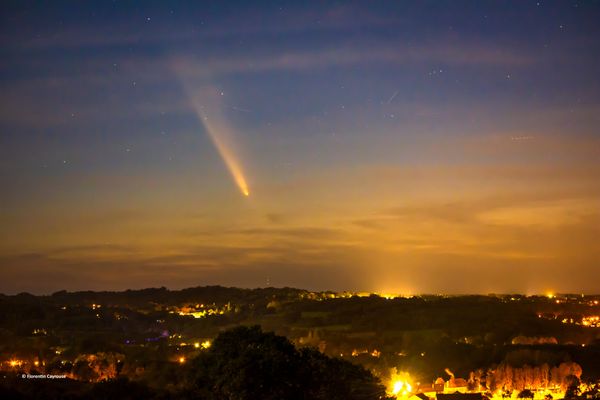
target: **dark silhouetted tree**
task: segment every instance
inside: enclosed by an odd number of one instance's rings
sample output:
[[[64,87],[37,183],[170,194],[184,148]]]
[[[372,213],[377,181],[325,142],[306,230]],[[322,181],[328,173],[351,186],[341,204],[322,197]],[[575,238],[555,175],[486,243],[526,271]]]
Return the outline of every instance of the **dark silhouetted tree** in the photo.
[[[91,400],[96,399],[121,399],[126,400],[151,399],[155,397],[153,392],[146,386],[140,383],[132,382],[125,378],[118,378],[96,384],[85,396]]]
[[[574,375],[569,375],[565,378],[565,382],[567,386],[567,388],[565,392],[565,399],[570,399],[577,398],[581,392],[580,387],[580,381],[578,377]]]
[[[534,397],[534,393],[529,389],[525,389],[518,393],[517,397],[520,399],[533,399]]]
[[[385,397],[384,389],[373,375],[361,367],[342,360],[330,358],[312,349],[303,349],[299,351],[284,337],[262,332],[259,326],[252,327],[238,327],[222,333],[215,339],[211,348],[190,362],[187,388],[189,395],[212,400],[277,400],[281,399],[294,400],[380,399]]]

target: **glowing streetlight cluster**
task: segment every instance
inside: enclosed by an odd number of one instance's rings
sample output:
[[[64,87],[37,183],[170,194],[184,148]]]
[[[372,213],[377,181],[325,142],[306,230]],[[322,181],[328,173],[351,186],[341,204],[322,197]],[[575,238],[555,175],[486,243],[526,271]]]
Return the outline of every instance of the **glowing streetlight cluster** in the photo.
[[[408,398],[413,392],[412,378],[410,377],[409,373],[405,372],[399,372],[393,367],[391,374],[388,386],[388,393],[398,399]]]

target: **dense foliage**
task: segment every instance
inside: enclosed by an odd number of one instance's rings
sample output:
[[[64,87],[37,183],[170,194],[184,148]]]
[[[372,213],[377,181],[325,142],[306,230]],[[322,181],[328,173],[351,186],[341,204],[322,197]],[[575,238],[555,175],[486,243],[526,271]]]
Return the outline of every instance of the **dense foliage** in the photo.
[[[15,399],[168,399],[231,400],[281,400],[372,400],[385,398],[385,390],[378,380],[368,370],[343,360],[329,358],[313,349],[305,348],[298,351],[285,337],[263,332],[258,326],[250,327],[239,327],[222,333],[216,338],[212,347],[181,368],[179,379],[175,376],[174,389],[168,391],[155,389],[139,382],[133,382],[125,378],[110,379],[92,385],[70,380],[55,381],[22,379],[15,375],[0,382],[0,398]]]
[[[566,375],[561,367],[572,362],[581,367],[579,379],[587,384],[600,381],[600,328],[581,325],[585,316],[600,315],[600,296],[563,295],[559,297],[510,295],[435,296],[431,295],[391,298],[374,295],[360,296],[347,293],[317,292],[288,288],[243,289],[208,286],[175,291],[160,288],[117,292],[58,292],[49,296],[34,296],[26,293],[13,296],[0,295],[0,366],[7,375],[20,372],[62,374],[85,383],[113,382],[102,387],[108,390],[115,385],[125,385],[125,380],[115,383],[117,378],[126,378],[156,392],[174,393],[181,388],[184,369],[203,361],[191,362],[196,357],[210,357],[219,347],[205,348],[201,343],[213,341],[221,332],[240,326],[260,325],[262,329],[287,338],[297,348],[286,357],[299,357],[319,368],[318,357],[328,356],[327,367],[317,374],[302,373],[324,391],[315,381],[321,377],[335,387],[336,378],[345,381],[354,374],[347,363],[330,367],[339,359],[363,366],[385,382],[393,367],[417,376],[421,382],[429,383],[441,377],[448,379],[445,369],[450,368],[457,377],[468,378],[473,373],[472,386],[482,385],[490,389],[520,391],[539,382],[549,382],[566,390]],[[345,370],[348,374],[329,373],[331,369]],[[280,355],[285,354],[285,346],[275,347]],[[280,373],[286,372],[285,366],[275,368]],[[328,396],[344,392],[336,388]],[[23,361],[11,366],[10,359]],[[303,348],[318,348],[320,353]]]

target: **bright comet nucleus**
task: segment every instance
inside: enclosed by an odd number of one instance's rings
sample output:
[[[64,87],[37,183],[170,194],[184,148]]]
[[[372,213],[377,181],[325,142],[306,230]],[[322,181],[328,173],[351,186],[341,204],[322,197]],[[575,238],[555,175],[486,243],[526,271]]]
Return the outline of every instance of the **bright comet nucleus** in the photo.
[[[181,79],[183,87],[191,101],[195,112],[234,180],[240,191],[247,198],[250,194],[249,186],[242,170],[241,164],[238,156],[234,150],[234,145],[233,132],[222,113],[223,106],[222,101],[223,92],[210,85],[203,84],[198,87],[192,84],[186,77],[186,69],[185,64],[180,61],[174,63],[175,70]]]
[[[249,188],[236,156],[235,155],[224,139],[223,135],[230,136],[229,134],[224,133],[225,128],[214,126],[208,116],[204,116],[201,109],[198,113],[204,127],[227,167],[234,180],[243,195],[249,196]]]

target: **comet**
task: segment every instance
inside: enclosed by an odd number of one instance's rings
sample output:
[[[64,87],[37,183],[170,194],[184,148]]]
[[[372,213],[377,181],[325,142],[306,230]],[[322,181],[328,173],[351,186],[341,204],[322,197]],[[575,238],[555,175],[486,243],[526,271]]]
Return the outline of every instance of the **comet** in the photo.
[[[228,170],[238,188],[244,196],[249,197],[250,193],[249,186],[245,177],[238,155],[234,150],[235,146],[233,131],[228,124],[226,118],[222,115],[222,111],[225,107],[222,101],[224,93],[205,81],[195,85],[192,80],[197,72],[186,60],[176,59],[172,61],[172,67],[182,83],[183,88],[191,102],[194,111]]]
[[[207,107],[200,103],[201,99],[192,95],[192,103],[200,121],[216,149],[224,162],[234,181],[243,195],[247,197],[250,195],[249,187],[246,180],[237,156],[233,150],[232,141],[232,135],[230,130],[218,111],[214,108],[211,112],[207,111]]]
[[[203,120],[202,122],[209,136],[232,176],[234,181],[243,195],[248,197],[250,195],[249,188],[239,163],[236,157],[220,138],[219,131],[212,126],[207,120]]]

